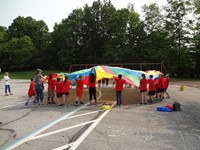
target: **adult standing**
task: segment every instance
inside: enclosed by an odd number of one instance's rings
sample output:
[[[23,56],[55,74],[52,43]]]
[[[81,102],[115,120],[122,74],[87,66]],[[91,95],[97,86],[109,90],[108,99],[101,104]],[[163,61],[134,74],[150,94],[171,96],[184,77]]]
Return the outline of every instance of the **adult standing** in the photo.
[[[95,103],[97,105],[96,90],[96,72],[95,68],[92,68],[89,75],[89,95],[90,105],[92,101],[92,97],[94,97]]]
[[[43,88],[42,81],[44,78],[42,75],[42,70],[41,69],[37,69],[35,73],[34,81],[35,85],[36,96],[36,100],[38,104],[39,105],[43,105],[43,101],[44,97],[43,92]]]
[[[117,106],[120,107],[121,107],[122,103],[122,96],[123,86],[125,82],[126,84],[126,80],[122,79],[122,75],[120,74],[119,73],[118,77],[113,77],[115,81],[116,84],[115,85],[116,96]]]

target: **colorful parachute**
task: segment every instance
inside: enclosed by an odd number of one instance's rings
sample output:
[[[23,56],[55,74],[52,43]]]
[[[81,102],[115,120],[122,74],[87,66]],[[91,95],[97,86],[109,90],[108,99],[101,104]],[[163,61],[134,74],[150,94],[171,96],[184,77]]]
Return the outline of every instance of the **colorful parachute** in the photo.
[[[97,77],[96,80],[98,81],[104,78],[112,79],[114,77],[112,76],[117,76],[120,74],[122,75],[123,79],[125,79],[127,84],[129,84],[135,86],[139,86],[140,81],[142,73],[143,74],[145,74],[147,79],[149,78],[149,75],[153,75],[154,80],[156,78],[157,78],[160,71],[153,70],[149,70],[145,72],[137,70],[133,70],[119,67],[101,66],[95,66],[96,74],[97,74],[96,77]],[[58,75],[58,76],[62,76],[64,80],[65,75],[66,76],[68,76],[69,80],[71,80],[74,84],[72,85],[75,85],[75,78],[78,76],[83,76],[84,78],[84,84],[88,85],[89,83],[89,76],[91,69],[91,68],[89,69],[85,69],[73,72],[71,74],[65,73],[57,73],[53,75],[53,79],[54,78]],[[48,75],[47,78],[48,80]]]
[[[125,79],[127,84],[129,84],[135,86],[139,86],[139,84],[141,77],[141,76],[143,72],[146,76],[146,78],[148,78],[151,72],[146,72],[148,73],[141,71],[128,69],[119,67],[101,66],[95,66],[97,77],[96,79],[97,81],[102,79],[104,78],[106,78],[110,79],[114,77],[112,76],[118,76],[120,74],[122,75],[123,79]],[[84,78],[84,84],[88,85],[89,81],[89,74],[91,70],[91,68],[89,69],[85,69],[74,72],[71,73],[69,77],[70,80],[73,81],[74,81],[76,76],[83,76]],[[158,72],[153,72],[154,78],[156,78],[158,74],[156,73]]]
[[[146,70],[148,71],[144,71],[149,75],[153,75],[154,80],[156,78],[158,78],[159,73],[162,73],[160,71],[154,70]]]

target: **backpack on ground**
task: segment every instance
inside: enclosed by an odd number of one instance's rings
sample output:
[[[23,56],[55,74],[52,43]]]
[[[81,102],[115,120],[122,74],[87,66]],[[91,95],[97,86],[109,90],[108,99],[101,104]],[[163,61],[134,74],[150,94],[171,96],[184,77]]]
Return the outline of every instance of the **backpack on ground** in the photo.
[[[173,107],[173,111],[182,111],[181,106],[181,104],[177,102],[174,102]]]

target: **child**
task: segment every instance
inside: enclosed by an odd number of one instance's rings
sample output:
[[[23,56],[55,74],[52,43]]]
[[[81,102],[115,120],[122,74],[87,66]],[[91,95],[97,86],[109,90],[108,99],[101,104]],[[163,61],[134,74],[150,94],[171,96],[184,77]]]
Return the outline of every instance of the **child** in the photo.
[[[115,86],[116,96],[117,106],[120,107],[121,107],[122,103],[122,98],[123,84],[126,82],[123,78],[122,80],[122,75],[120,74],[119,73],[118,77],[113,77],[115,81],[116,85]]]
[[[150,75],[148,80],[147,81],[149,85],[149,91],[148,92],[149,98],[148,102],[151,103],[154,101],[152,99],[154,95],[155,97],[156,92],[155,91],[156,89],[154,84],[154,80],[152,79],[153,77],[153,75]]]
[[[108,77],[107,79],[106,77],[106,85],[108,88],[109,81]]]
[[[63,84],[61,80],[61,78],[57,78],[56,85],[55,84],[56,90],[55,91],[56,93],[58,105],[61,106],[65,104],[61,104],[62,94],[62,84]]]
[[[141,102],[140,104],[147,104],[146,91],[147,93],[147,82],[145,74],[142,74],[142,77],[140,81],[140,88]]]
[[[89,94],[90,106],[92,101],[92,95],[94,97],[95,103],[97,106],[96,92],[96,72],[95,68],[92,68],[89,75]],[[95,73],[92,72],[93,70],[94,72]]]
[[[53,75],[51,74],[50,73],[48,80],[48,102],[46,103],[51,104],[57,104],[54,102],[54,98],[55,86],[55,79],[53,79]]]
[[[3,80],[4,80],[5,86],[5,96],[8,96],[8,91],[10,95],[12,95],[10,86],[10,82],[8,81],[10,81],[9,74],[8,72],[5,72]]]
[[[170,97],[167,91],[169,84],[170,79],[169,74],[167,74],[164,79],[165,80],[164,85],[164,92],[165,94],[166,92],[167,96],[166,98],[170,98]],[[164,98],[164,93],[163,95]]]
[[[157,85],[158,81],[158,78],[155,78],[154,81],[155,90],[156,94],[156,98],[158,98],[158,92],[157,94],[158,87],[158,83]]]
[[[76,88],[76,102],[75,106],[79,105],[78,104],[78,100],[80,103],[80,104],[84,104],[81,100],[83,91],[83,87],[84,83],[83,85],[83,80],[82,76],[79,76],[79,77],[75,79],[77,85]]]
[[[28,94],[28,99],[25,105],[28,105],[28,103],[32,96],[34,97],[34,99],[33,103],[35,103],[35,95],[34,82],[32,77],[31,80],[29,87]]]
[[[69,90],[72,83],[70,80],[69,81],[67,76],[65,76],[65,79],[62,85],[62,97],[63,103],[65,106],[69,98]]]
[[[158,79],[157,85],[158,89],[157,88],[158,98],[160,98],[161,102],[163,98],[164,86],[164,82],[163,75],[164,74],[160,73]]]

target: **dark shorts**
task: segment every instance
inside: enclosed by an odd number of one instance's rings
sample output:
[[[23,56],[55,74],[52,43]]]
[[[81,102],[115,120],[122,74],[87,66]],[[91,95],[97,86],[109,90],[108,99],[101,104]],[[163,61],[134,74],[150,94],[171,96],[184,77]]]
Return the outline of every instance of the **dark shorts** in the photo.
[[[69,92],[65,92],[63,93],[61,94],[63,95],[69,95]]]
[[[62,97],[62,93],[60,93],[55,95],[57,95],[57,98]]]
[[[148,95],[152,96],[155,95],[156,91],[150,91],[149,90]]]
[[[167,90],[167,88],[165,88],[164,87],[163,92],[166,92]]]
[[[140,93],[145,92],[147,92],[147,90],[140,90]]]
[[[157,89],[157,93],[161,93],[165,91],[163,90],[165,89],[159,88]]]

